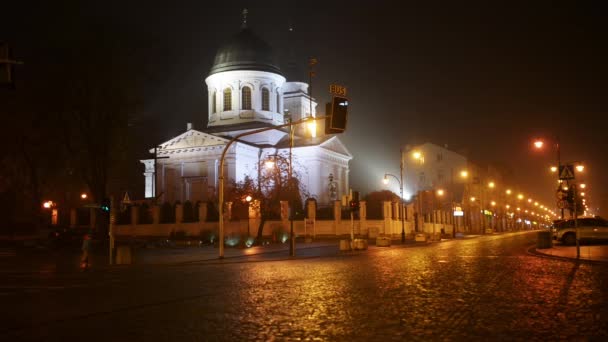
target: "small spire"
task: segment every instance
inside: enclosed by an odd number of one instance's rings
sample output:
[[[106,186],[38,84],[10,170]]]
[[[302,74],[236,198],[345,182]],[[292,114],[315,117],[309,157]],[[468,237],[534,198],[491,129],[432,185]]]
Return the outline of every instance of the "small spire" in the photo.
[[[247,17],[248,11],[245,7],[242,12],[242,27],[243,29],[247,28]]]

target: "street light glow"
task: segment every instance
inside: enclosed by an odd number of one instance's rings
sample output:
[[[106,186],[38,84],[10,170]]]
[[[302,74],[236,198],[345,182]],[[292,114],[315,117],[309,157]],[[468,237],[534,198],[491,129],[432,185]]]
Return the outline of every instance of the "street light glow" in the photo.
[[[488,183],[488,185],[490,188],[494,188],[495,187],[495,183],[491,181],[491,182]]]
[[[421,153],[417,151],[414,151],[412,154],[413,158],[417,160],[419,160],[421,157]]]
[[[585,187],[586,189],[586,185],[587,184],[584,183],[580,184],[580,188],[584,189]]]
[[[557,172],[557,167],[555,166],[551,166],[550,169],[551,172],[553,173]]]
[[[86,193],[83,193],[80,195],[81,199],[86,199],[88,197]]]
[[[468,171],[464,170],[463,169],[460,173],[460,175],[463,179],[464,178],[468,177]]]
[[[442,189],[438,189],[437,191],[437,195],[439,196],[443,196],[444,194],[444,190]]]
[[[541,140],[537,140],[534,142],[534,146],[538,149],[542,148],[544,144],[545,143]]]
[[[248,203],[249,202],[252,200],[252,197],[249,195],[247,195],[245,199]]]
[[[508,189],[505,191],[507,195],[509,195],[513,192],[509,189]]]
[[[584,168],[584,165],[578,165],[577,164],[576,169],[578,172],[583,172]]]
[[[270,169],[274,167],[275,166],[275,162],[272,160],[268,160],[266,161],[265,162],[265,167],[268,169]]]
[[[491,201],[491,205],[494,206],[496,205],[496,202],[495,201]]]
[[[470,200],[471,202],[475,202],[476,200],[476,198],[475,197],[471,197]]]

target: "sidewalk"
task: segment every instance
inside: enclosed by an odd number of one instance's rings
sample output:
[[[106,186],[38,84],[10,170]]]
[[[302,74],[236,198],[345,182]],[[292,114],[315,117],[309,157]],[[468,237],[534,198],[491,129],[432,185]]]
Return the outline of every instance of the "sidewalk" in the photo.
[[[580,259],[587,260],[604,262],[608,262],[608,245],[580,245]],[[543,249],[535,248],[534,250],[538,253],[550,256],[563,258],[576,259],[577,250],[576,246],[566,246],[558,244],[554,244],[552,248]]]

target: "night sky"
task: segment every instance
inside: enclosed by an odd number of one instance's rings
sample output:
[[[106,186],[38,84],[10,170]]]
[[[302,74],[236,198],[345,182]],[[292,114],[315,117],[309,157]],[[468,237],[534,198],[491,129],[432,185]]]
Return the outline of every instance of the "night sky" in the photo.
[[[608,154],[607,121],[606,13],[597,2],[541,2],[501,5],[490,2],[409,2],[405,4],[375,1],[365,6],[355,2],[191,1],[104,1],[70,2],[54,1],[40,5],[2,5],[0,39],[11,44],[15,57],[25,62],[17,71],[20,83],[26,86],[62,61],[62,56],[79,49],[79,42],[87,39],[91,43],[100,38],[118,43],[109,58],[135,58],[143,70],[144,102],[142,110],[132,122],[134,160],[132,178],[135,197],[143,197],[143,168],[136,159],[147,158],[146,149],[183,132],[188,121],[200,130],[206,127],[207,109],[206,78],[218,47],[240,30],[242,8],[249,8],[248,25],[274,47],[288,80],[308,81],[306,66],[308,56],[315,56],[319,62],[313,82],[313,94],[322,106],[329,99],[328,84],[337,82],[348,87],[351,106],[348,131],[341,137],[354,156],[351,166],[351,186],[365,193],[383,188],[381,179],[384,172],[399,173],[399,146],[432,142],[465,152],[474,161],[501,164],[511,169],[515,179],[511,182],[548,204],[553,204],[553,176],[548,173],[548,166],[556,163],[553,149],[540,153],[530,148],[533,137],[559,137],[563,161],[583,161],[587,168],[585,177],[591,206],[608,217]],[[288,62],[294,62],[297,68],[287,68]],[[3,118],[4,125],[10,124],[10,118]],[[295,30],[289,39],[290,24]]]

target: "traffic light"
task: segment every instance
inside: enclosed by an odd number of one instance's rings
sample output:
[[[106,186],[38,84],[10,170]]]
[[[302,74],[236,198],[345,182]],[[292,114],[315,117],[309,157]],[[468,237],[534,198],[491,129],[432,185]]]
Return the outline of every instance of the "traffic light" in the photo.
[[[353,191],[352,194],[352,198],[349,204],[352,211],[358,211],[360,207],[359,196],[359,192],[357,191]]]
[[[104,198],[100,204],[100,208],[103,213],[108,213],[110,212],[110,208],[111,204],[110,199],[106,198]]]
[[[346,128],[348,112],[348,99],[344,97],[338,96],[334,96],[331,103],[326,104],[326,119],[325,132],[326,134],[343,133]]]

